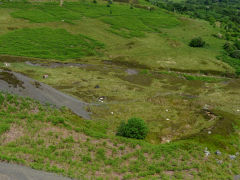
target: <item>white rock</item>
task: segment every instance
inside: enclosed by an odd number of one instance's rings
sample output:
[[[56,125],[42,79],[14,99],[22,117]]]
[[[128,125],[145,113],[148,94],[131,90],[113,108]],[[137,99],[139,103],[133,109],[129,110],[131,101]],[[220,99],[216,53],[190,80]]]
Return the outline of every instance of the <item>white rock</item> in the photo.
[[[170,110],[166,109],[166,113],[167,112]]]
[[[4,63],[5,67],[9,67],[11,65],[8,63]]]
[[[209,131],[208,130],[208,134],[211,134],[213,132]]]
[[[204,152],[206,157],[208,157],[210,154],[210,152],[208,151],[206,151]]]
[[[115,113],[111,112],[112,115]]]
[[[165,119],[168,121],[171,119],[167,118]]]
[[[210,154],[210,150],[209,152],[207,147],[206,146],[204,152],[206,157],[208,157]]]
[[[43,76],[44,79],[48,78],[48,75],[46,74],[44,75]]]

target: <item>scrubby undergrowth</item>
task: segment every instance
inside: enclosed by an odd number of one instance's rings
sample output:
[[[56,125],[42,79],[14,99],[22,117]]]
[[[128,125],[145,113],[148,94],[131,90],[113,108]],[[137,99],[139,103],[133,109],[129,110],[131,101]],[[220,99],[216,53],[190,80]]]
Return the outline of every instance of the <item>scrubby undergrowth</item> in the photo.
[[[66,110],[58,110],[47,106],[41,105],[29,99],[20,98],[9,94],[5,94],[1,93],[0,98],[1,108],[0,115],[1,119],[0,158],[3,161],[12,162],[29,166],[33,168],[59,173],[70,177],[74,177],[84,179],[133,179],[137,178],[154,179],[210,179],[232,178],[235,175],[240,173],[239,155],[234,160],[230,160],[229,153],[236,153],[239,149],[239,144],[238,126],[234,126],[234,130],[232,134],[235,138],[228,134],[228,140],[234,142],[235,152],[222,151],[222,155],[218,155],[214,154],[215,148],[208,146],[211,153],[207,158],[204,153],[205,145],[201,145],[200,141],[190,140],[178,141],[161,145],[154,145],[141,141],[109,136],[105,134],[102,126],[93,122],[83,120],[73,115]]]

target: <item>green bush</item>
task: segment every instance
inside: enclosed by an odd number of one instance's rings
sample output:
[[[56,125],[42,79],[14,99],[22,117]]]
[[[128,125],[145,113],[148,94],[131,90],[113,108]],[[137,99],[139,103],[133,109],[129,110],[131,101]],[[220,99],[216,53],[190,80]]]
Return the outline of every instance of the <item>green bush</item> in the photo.
[[[237,50],[237,49],[234,44],[230,43],[231,42],[226,42],[223,47],[228,53],[230,53],[236,50]]]
[[[229,55],[234,58],[240,59],[240,50],[236,50],[234,51]]]
[[[146,124],[142,119],[138,118],[130,118],[127,123],[122,122],[119,127],[116,134],[117,136],[121,136],[131,138],[140,139],[144,139],[146,136],[148,132],[148,129]]]
[[[198,37],[194,38],[190,41],[189,46],[194,47],[201,47],[205,46],[206,43],[205,42],[201,37]]]

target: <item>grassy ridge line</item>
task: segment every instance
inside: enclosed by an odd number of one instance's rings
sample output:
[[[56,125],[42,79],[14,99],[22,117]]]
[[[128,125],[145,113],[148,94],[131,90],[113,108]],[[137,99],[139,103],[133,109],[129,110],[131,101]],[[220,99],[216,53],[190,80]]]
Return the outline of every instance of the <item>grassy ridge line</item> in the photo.
[[[227,143],[227,149],[221,149],[222,155],[218,156],[213,153],[216,147],[210,145],[212,141],[204,141],[204,138],[200,141],[196,139],[180,141],[159,145],[153,145],[145,142],[106,135],[104,132],[105,127],[94,121],[87,121],[80,119],[63,109],[61,111],[41,105],[29,99],[21,98],[8,94],[1,94],[0,99],[1,110],[0,115],[1,122],[0,125],[1,133],[0,144],[1,160],[11,162],[22,164],[38,169],[59,173],[66,176],[84,179],[88,179],[93,177],[101,179],[136,179],[134,178],[156,179],[160,178],[165,179],[182,179],[188,177],[191,179],[208,179],[231,178],[240,172],[238,155],[236,160],[230,160],[227,154],[239,151],[239,142],[238,138],[239,126],[235,125],[229,135],[223,134],[226,138],[219,138],[220,135],[212,136],[213,139],[218,138],[220,145],[223,142]],[[212,154],[208,157],[204,157],[204,151],[205,146],[209,147]],[[220,165],[216,159],[224,161]],[[227,166],[230,162],[232,166]]]

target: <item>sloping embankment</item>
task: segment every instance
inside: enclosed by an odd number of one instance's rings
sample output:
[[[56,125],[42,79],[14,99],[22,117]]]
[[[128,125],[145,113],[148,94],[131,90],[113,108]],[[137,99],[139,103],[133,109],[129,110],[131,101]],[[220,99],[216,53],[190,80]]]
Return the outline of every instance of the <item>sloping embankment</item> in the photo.
[[[3,91],[19,95],[19,96],[28,97],[39,101],[42,103],[49,103],[55,105],[59,107],[65,106],[71,110],[76,114],[86,119],[90,119],[90,117],[89,113],[85,110],[85,106],[87,106],[87,103],[81,101],[63,93],[47,85],[34,80],[19,73],[0,70],[0,91]]]

